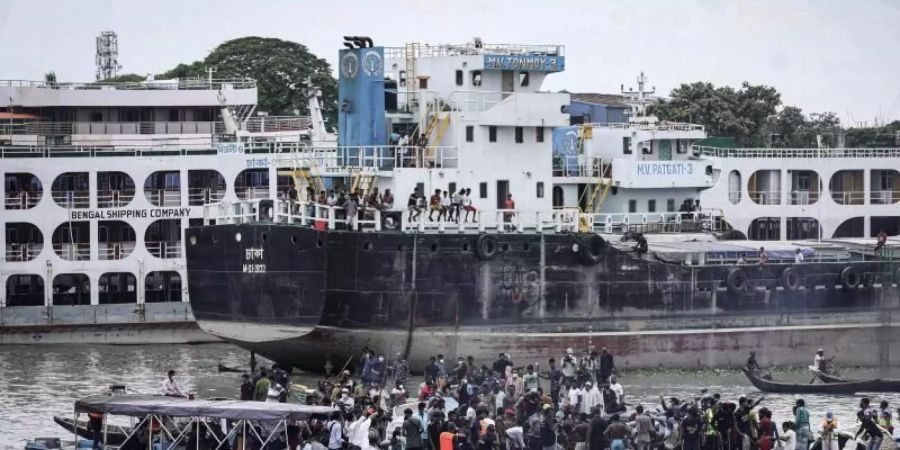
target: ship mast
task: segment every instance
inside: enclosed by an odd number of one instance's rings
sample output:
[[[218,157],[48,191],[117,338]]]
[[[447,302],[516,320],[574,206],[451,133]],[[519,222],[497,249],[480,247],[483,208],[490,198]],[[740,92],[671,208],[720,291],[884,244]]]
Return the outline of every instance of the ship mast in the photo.
[[[647,78],[642,70],[637,78],[638,88],[637,90],[631,87],[626,90],[623,83],[620,88],[623,95],[628,99],[626,103],[628,103],[631,109],[631,116],[628,120],[634,122],[638,121],[645,122],[656,122],[657,118],[650,116],[645,116],[647,105],[652,102],[651,96],[656,92],[655,86],[648,90],[646,88]]]

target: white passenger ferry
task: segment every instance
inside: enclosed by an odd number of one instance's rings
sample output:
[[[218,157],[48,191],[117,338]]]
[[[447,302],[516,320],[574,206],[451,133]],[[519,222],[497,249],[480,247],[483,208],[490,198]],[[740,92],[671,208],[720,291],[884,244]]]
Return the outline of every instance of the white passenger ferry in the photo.
[[[257,111],[257,86],[255,80],[203,80],[161,80],[132,83],[56,83],[10,80],[0,82],[0,162],[3,179],[0,248],[4,248],[0,273],[0,343],[55,342],[195,342],[215,339],[195,327],[184,280],[183,230],[200,220],[202,206],[219,201],[270,197],[294,181],[276,176],[267,165],[270,155],[293,151],[313,140],[329,142],[315,89],[309,92],[312,117],[271,117]]]

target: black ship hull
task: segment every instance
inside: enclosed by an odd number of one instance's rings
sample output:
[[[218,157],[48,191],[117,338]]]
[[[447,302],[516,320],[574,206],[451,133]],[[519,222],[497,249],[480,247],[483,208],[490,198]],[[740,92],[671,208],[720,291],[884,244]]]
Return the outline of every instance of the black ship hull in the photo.
[[[895,353],[889,343],[900,336],[891,319],[897,307],[894,264],[881,261],[808,262],[803,264],[729,265],[688,265],[639,256],[604,244],[595,236],[553,233],[463,234],[411,234],[392,232],[319,231],[301,226],[258,223],[188,228],[188,282],[193,311],[202,329],[282,363],[305,369],[320,370],[328,359],[337,368],[366,346],[391,357],[397,353],[408,357],[414,369],[424,367],[429,355],[472,356],[487,363],[504,351],[525,363],[543,361],[570,348],[581,350],[607,346],[618,355],[620,367],[708,367],[740,365],[751,349],[771,363],[803,365],[818,346],[844,352],[845,363],[876,364]]]

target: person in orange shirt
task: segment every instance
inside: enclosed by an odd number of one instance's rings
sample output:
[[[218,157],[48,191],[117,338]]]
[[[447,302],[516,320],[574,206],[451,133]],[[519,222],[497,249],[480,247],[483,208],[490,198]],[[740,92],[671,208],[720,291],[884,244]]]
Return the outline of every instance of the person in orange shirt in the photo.
[[[440,434],[439,439],[439,450],[453,450],[453,441],[457,431],[456,424],[451,421],[448,425],[448,429]]]

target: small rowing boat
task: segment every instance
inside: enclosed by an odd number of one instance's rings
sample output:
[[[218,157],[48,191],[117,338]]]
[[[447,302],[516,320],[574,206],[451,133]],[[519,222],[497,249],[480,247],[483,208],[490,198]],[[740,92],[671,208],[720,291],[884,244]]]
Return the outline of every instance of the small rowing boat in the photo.
[[[900,392],[900,386],[889,380],[852,380],[829,383],[813,384],[781,382],[763,378],[759,373],[743,369],[744,373],[753,385],[762,392],[794,394],[820,394],[849,395],[861,392]]]

